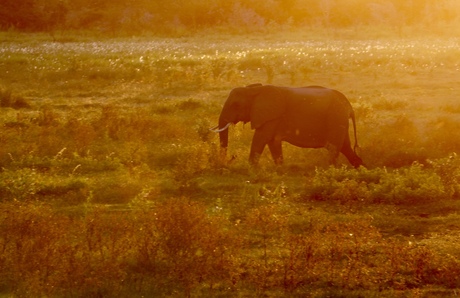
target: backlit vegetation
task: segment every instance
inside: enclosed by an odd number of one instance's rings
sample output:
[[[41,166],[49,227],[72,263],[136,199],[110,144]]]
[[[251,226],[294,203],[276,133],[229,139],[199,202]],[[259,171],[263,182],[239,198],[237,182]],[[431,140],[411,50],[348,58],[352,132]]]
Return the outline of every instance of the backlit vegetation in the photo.
[[[134,1],[110,0],[78,0],[72,1],[50,0],[26,0],[19,2],[12,0],[3,0],[0,6],[0,29],[48,32],[53,35],[60,30],[88,29],[101,31],[105,34],[138,34],[142,33],[185,34],[190,32],[210,29],[231,30],[235,32],[248,31],[262,32],[280,29],[301,28],[305,26],[321,26],[333,28],[373,25],[394,26],[424,26],[427,31],[438,25],[459,26],[460,3],[452,0],[426,0],[410,1],[388,0],[274,0],[270,1],[252,0],[241,1],[237,0],[184,1],[178,0],[163,1],[159,0],[138,0]]]
[[[459,211],[460,157],[455,153],[460,147],[459,87],[460,53],[457,37],[408,34],[404,30],[375,40],[357,29],[265,35],[201,35],[178,38],[119,38],[94,41],[84,35],[69,36],[69,40],[57,42],[45,34],[23,35],[2,32],[0,63],[0,293],[13,296],[74,297],[173,296],[283,296],[341,297],[452,296],[460,286]],[[322,85],[338,89],[348,96],[356,111],[360,154],[368,168],[351,169],[342,158],[338,167],[328,167],[326,150],[301,149],[285,144],[285,165],[276,169],[266,151],[262,157],[260,169],[251,169],[247,162],[252,134],[249,125],[231,126],[229,154],[234,160],[224,167],[219,158],[218,137],[207,129],[216,125],[221,107],[231,88],[257,82],[281,85]]]

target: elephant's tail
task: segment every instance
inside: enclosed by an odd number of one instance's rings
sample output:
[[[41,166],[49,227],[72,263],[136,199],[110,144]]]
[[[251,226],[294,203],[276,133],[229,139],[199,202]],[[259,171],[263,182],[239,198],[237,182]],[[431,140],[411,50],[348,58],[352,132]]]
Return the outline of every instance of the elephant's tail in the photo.
[[[354,110],[352,108],[350,116],[351,120],[352,119],[354,134],[355,143],[353,149],[356,155],[356,149],[359,148],[357,136],[356,122]]]

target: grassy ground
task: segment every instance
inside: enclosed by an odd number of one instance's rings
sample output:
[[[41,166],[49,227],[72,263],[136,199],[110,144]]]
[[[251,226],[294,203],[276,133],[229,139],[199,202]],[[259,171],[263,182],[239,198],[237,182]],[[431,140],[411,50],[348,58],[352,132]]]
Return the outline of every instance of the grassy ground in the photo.
[[[2,33],[0,59],[0,169],[0,268],[0,293],[17,296],[116,296],[123,295],[200,296],[264,296],[423,297],[452,296],[460,285],[459,202],[460,159],[455,153],[460,148],[459,61],[459,39],[445,34],[424,35],[404,29],[396,33],[349,30],[242,36],[209,34],[174,38],[145,37],[109,39],[78,35],[49,36]],[[216,125],[220,110],[231,88],[257,82],[291,86],[321,85],[338,89],[348,96],[356,111],[360,153],[368,168],[354,170],[341,158],[342,167],[328,167],[326,151],[301,149],[285,144],[285,166],[276,169],[266,151],[259,170],[250,169],[247,162],[252,133],[248,124],[231,127],[229,152],[236,159],[224,169],[217,158],[218,138],[208,128]]]

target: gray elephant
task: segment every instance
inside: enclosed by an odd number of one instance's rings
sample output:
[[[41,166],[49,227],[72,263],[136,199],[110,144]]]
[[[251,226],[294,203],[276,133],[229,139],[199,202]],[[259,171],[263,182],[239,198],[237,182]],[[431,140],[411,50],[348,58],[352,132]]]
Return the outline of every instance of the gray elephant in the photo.
[[[219,118],[219,125],[210,130],[220,133],[220,143],[223,155],[225,156],[228,143],[228,127],[239,122],[251,122],[251,128],[255,130],[250,151],[249,162],[255,166],[267,144],[276,165],[282,164],[283,160],[281,141],[285,141],[296,146],[306,148],[327,148],[332,162],[334,165],[340,152],[345,155],[351,164],[356,168],[363,165],[362,159],[354,152],[357,146],[356,127],[355,115],[352,106],[344,95],[338,91],[318,86],[313,86],[298,88],[281,87],[269,85],[254,84],[246,87],[235,88],[230,93],[224,105]],[[349,134],[349,121],[350,117],[353,123],[355,144],[352,150]]]

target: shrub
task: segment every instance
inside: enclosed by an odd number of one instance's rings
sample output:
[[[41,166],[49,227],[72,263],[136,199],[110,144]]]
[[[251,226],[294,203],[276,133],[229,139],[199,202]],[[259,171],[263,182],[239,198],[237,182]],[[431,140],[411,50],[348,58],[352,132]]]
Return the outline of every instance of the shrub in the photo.
[[[203,103],[199,101],[192,99],[188,99],[183,101],[182,101],[177,104],[177,108],[182,111],[191,111],[196,110],[203,107]]]
[[[208,171],[219,168],[220,166],[218,151],[219,150],[215,145],[207,143],[196,143],[194,144],[190,144],[186,147],[182,148],[183,152],[177,158],[174,166],[172,170],[173,177],[177,184],[183,195],[190,195],[195,192],[199,191],[199,182],[201,175]]]
[[[66,177],[41,173],[35,169],[31,168],[24,168],[20,170],[5,170],[0,173],[0,193],[3,200],[15,200],[24,201],[33,199],[47,201],[59,201],[68,205],[78,204],[83,202],[86,198],[89,187],[85,180],[74,176]]]
[[[456,153],[452,153],[447,157],[438,159],[428,160],[427,163],[435,172],[440,178],[444,186],[447,196],[454,198],[458,198],[460,194],[460,159]]]
[[[65,126],[66,135],[68,135],[74,146],[74,150],[77,154],[81,155],[85,155],[90,149],[92,144],[96,141],[97,135],[95,127],[89,123],[89,121],[74,117],[71,117],[67,122]]]
[[[244,220],[230,223],[217,208],[210,212],[204,205],[182,197],[161,202],[137,202],[132,210],[107,208],[89,204],[78,212],[66,210],[55,211],[48,205],[32,201],[27,202],[13,201],[0,203],[0,275],[0,288],[20,297],[31,293],[49,296],[107,296],[141,294],[145,296],[183,294],[187,296],[216,294],[231,295],[237,289],[244,293],[275,294],[280,292],[303,296],[307,293],[327,291],[331,295],[364,291],[405,290],[430,286],[458,287],[459,279],[451,273],[459,272],[459,264],[456,259],[437,253],[434,249],[438,242],[430,244],[429,239],[420,245],[415,242],[402,241],[392,237],[383,237],[374,225],[371,216],[348,216],[326,217],[326,213],[312,210],[303,210],[301,215],[307,218],[308,226],[301,231],[292,231],[293,211],[280,202],[261,205],[248,211]]]
[[[160,248],[163,256],[163,262],[168,265],[168,271],[164,273],[168,278],[181,285],[187,294],[198,284],[208,284],[212,287],[215,282],[225,282],[230,286],[232,276],[236,273],[233,262],[232,253],[238,242],[233,239],[230,232],[225,232],[225,221],[218,217],[211,217],[206,214],[206,209],[200,204],[189,202],[184,199],[173,199],[158,206],[155,221],[155,225],[158,235],[161,240]]]
[[[370,203],[381,203],[410,205],[411,204],[420,204],[438,201],[444,198],[449,198],[445,191],[445,187],[439,175],[432,171],[427,171],[422,164],[415,163],[409,167],[399,170],[390,171],[384,168],[351,170],[344,168],[339,169],[331,167],[325,170],[316,170],[315,174],[307,184],[307,193],[310,198],[317,200],[335,200],[343,203],[360,201]]]
[[[16,109],[20,109],[31,108],[31,106],[27,100],[24,97],[13,94],[11,90],[7,89],[0,88],[0,107],[10,107]]]
[[[110,263],[103,264],[99,258],[91,259],[92,254],[88,254],[83,247],[78,246],[82,243],[78,235],[86,230],[77,231],[81,226],[72,222],[69,217],[56,214],[50,206],[42,203],[14,201],[0,205],[2,209],[0,237],[3,241],[2,259],[3,261],[2,268],[9,268],[9,270],[2,270],[2,281],[6,283],[6,287],[14,294],[20,296],[27,296],[31,293],[41,293],[47,296],[53,296],[65,293],[97,292],[96,288],[104,281],[117,280],[114,266],[104,274],[102,269]],[[97,277],[94,273],[95,269],[98,273]]]
[[[3,199],[7,198],[10,199],[24,200],[29,199],[37,193],[40,187],[40,182],[41,178],[38,172],[33,169],[26,168],[16,171],[5,170],[0,173],[1,177],[0,182],[0,193]]]
[[[313,177],[307,181],[306,191],[309,197],[316,200],[336,200],[343,203],[357,201],[369,201],[371,193],[370,194],[369,185],[378,184],[383,174],[381,169],[369,170],[361,167],[359,170],[350,170],[345,167],[338,168],[334,167],[330,167],[326,169],[316,169]]]
[[[247,244],[254,252],[248,256],[249,259],[247,267],[248,280],[260,291],[279,285],[279,275],[274,273],[281,270],[282,266],[278,256],[282,247],[280,239],[284,239],[287,229],[288,217],[281,210],[279,205],[275,204],[266,204],[249,211],[244,222],[244,226],[247,230],[246,234],[247,238],[246,240]]]
[[[423,165],[415,162],[411,167],[400,170],[396,170],[393,172],[387,172],[383,174],[379,184],[373,185],[371,189],[371,195],[374,202],[382,202],[395,204],[412,205],[434,202],[441,200],[448,197],[445,192],[445,189],[440,177],[436,173],[429,171],[425,171]]]

